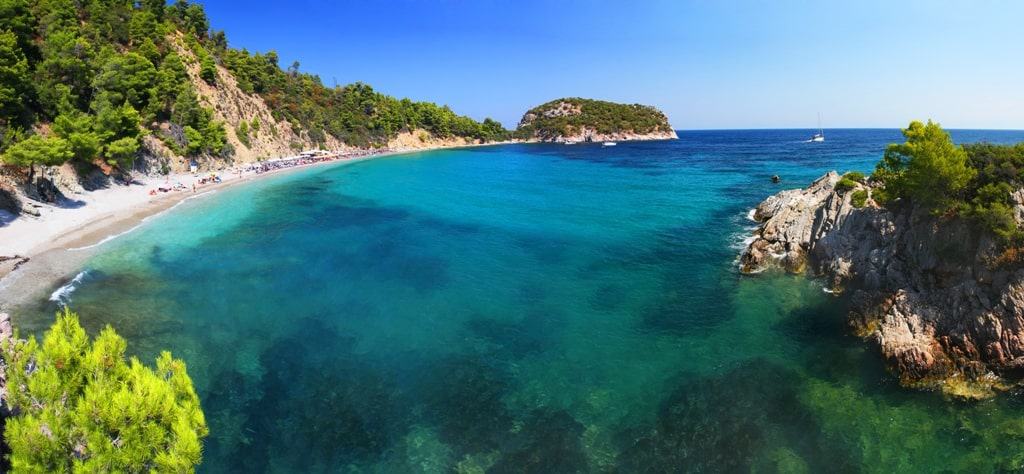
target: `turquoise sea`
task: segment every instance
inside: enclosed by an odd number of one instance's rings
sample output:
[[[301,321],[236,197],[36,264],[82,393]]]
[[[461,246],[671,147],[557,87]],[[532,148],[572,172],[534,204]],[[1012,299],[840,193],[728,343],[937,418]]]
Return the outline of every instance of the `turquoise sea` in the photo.
[[[738,275],[735,259],[753,224],[745,216],[760,200],[781,189],[803,186],[830,169],[870,171],[887,143],[902,140],[898,130],[828,130],[826,143],[804,143],[810,130],[683,131],[678,141],[595,145],[513,145],[426,152],[297,171],[191,200],[129,234],[103,245],[68,298],[91,332],[109,323],[129,340],[129,350],[150,362],[165,347],[188,363],[211,427],[201,472],[859,472],[983,472],[1024,469],[1024,395],[1015,391],[981,403],[951,400],[938,393],[902,389],[884,368],[877,352],[849,333],[844,320],[845,302],[824,292],[813,279],[782,274]],[[57,302],[48,301],[15,313],[21,331],[38,333],[52,321]],[[957,141],[1024,142],[1024,132],[953,131]]]

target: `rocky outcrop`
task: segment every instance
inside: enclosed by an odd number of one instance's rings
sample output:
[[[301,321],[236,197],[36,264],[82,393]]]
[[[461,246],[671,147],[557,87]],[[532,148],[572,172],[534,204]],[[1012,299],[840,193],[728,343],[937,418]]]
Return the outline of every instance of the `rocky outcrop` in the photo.
[[[850,324],[858,334],[874,342],[904,384],[914,386],[938,386],[951,393],[972,397],[985,396],[1004,384],[1020,380],[1024,374],[1024,269],[1016,258],[1006,258],[1005,250],[993,238],[963,218],[937,216],[912,206],[898,203],[882,209],[869,198],[863,207],[854,206],[851,197],[856,190],[871,194],[871,185],[859,184],[853,190],[839,191],[834,188],[840,176],[832,171],[802,190],[783,191],[763,201],[753,215],[761,223],[753,240],[740,257],[741,272],[756,273],[771,267],[823,277],[832,290],[850,293]],[[1018,217],[1024,216],[1024,191],[1015,194]]]
[[[537,106],[525,113],[517,127],[516,137],[525,140],[562,143],[677,139],[677,135],[662,112],[653,107],[637,104],[620,104],[604,101],[576,98],[562,98]]]
[[[622,141],[663,140],[672,139],[677,139],[678,137],[675,131],[664,131],[644,133],[626,132],[599,133],[595,128],[584,127],[572,134],[564,135],[559,135],[543,141],[558,143],[580,143],[593,142],[597,143],[611,141],[617,142]]]
[[[388,141],[387,148],[391,150],[400,151],[421,150],[448,147],[453,147],[468,146],[480,144],[480,140],[475,140],[464,137],[453,136],[445,138],[435,137],[427,131],[422,129],[418,129],[412,131],[399,133],[393,138]]]

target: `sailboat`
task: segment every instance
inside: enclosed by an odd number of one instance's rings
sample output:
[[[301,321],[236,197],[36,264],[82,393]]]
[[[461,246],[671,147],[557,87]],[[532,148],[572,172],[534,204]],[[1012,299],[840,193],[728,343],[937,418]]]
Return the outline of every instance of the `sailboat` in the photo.
[[[823,133],[823,129],[821,127],[820,113],[818,113],[818,118],[819,132],[813,135],[809,141],[810,142],[824,142],[825,138]]]

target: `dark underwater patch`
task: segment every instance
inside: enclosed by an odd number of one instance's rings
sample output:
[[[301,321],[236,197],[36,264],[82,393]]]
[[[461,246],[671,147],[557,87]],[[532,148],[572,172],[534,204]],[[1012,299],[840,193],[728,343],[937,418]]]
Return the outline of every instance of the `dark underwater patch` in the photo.
[[[519,321],[507,321],[481,317],[469,320],[465,324],[466,329],[474,336],[482,339],[496,346],[499,352],[510,355],[512,359],[520,359],[529,355],[541,353],[554,343],[552,336],[556,331],[556,316],[540,309],[530,309]]]
[[[502,473],[579,473],[588,471],[587,460],[580,440],[585,427],[564,411],[535,410],[522,422],[522,426],[513,434],[508,437],[501,448],[502,456],[488,472],[497,474]]]
[[[774,325],[772,329],[799,343],[802,350],[800,357],[804,362],[809,373],[820,379],[838,382],[842,381],[859,380],[863,387],[878,386],[879,383],[893,383],[893,378],[884,367],[883,359],[860,339],[852,334],[852,330],[847,322],[848,299],[844,296],[828,298],[820,304],[805,306],[792,311],[783,319]]]
[[[285,465],[292,469],[307,472],[324,472],[349,464],[377,461],[404,433],[408,416],[407,402],[401,398],[401,392],[388,380],[393,380],[388,369],[368,361],[351,350],[352,340],[317,319],[307,318],[295,322],[295,333],[278,339],[259,358],[265,372],[263,378],[253,385],[243,377],[231,373],[223,374],[225,381],[213,384],[205,402],[214,412],[241,407],[239,415],[245,421],[241,432],[252,434],[248,443],[233,444],[231,453],[219,453],[218,459],[231,459],[238,472],[261,472],[271,465]],[[239,402],[239,398],[253,395],[257,397]]]
[[[514,242],[518,248],[538,261],[545,264],[554,265],[564,261],[571,246],[570,242],[560,238],[536,234],[527,234],[525,235],[519,235],[514,238]]]
[[[775,472],[784,470],[782,462],[807,466],[810,472],[855,472],[854,465],[843,448],[826,440],[812,410],[802,404],[798,397],[801,381],[797,373],[764,360],[751,360],[718,377],[699,377],[683,374],[678,385],[661,405],[654,426],[624,431],[617,437],[622,446],[619,467],[622,472]]]
[[[480,357],[472,356],[451,356],[428,366],[417,390],[418,413],[436,426],[440,437],[445,443],[455,448],[457,453],[479,453],[497,449],[513,427],[513,416],[506,408],[502,399],[510,390],[508,382],[510,375],[504,370],[495,367]]]
[[[417,225],[424,229],[443,235],[452,235],[461,238],[481,232],[481,226],[476,224],[455,221],[429,216],[419,217],[416,220]]]
[[[589,302],[591,307],[600,311],[610,312],[615,310],[621,306],[624,299],[627,296],[625,291],[619,286],[612,284],[606,284],[599,287],[592,295]]]
[[[315,214],[316,222],[325,227],[335,229],[357,227],[372,227],[395,223],[410,217],[410,212],[406,210],[397,208],[374,206],[344,205],[331,205],[320,208]]]

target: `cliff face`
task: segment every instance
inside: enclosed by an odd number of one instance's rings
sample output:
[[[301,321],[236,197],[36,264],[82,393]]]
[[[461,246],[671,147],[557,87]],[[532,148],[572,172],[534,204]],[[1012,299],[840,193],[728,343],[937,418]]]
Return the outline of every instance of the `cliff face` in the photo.
[[[266,103],[258,94],[249,94],[241,90],[234,76],[221,65],[216,65],[216,82],[212,85],[200,78],[200,61],[187,46],[181,33],[176,33],[168,38],[169,43],[184,62],[189,79],[197,94],[202,105],[214,110],[214,119],[224,123],[227,139],[234,151],[229,160],[233,163],[245,163],[267,158],[293,155],[299,150],[320,148],[305,132],[297,133],[288,121],[275,119]],[[144,143],[147,157],[169,165],[170,169],[178,172],[187,170],[189,160],[175,155],[158,140],[148,136]],[[247,138],[244,142],[237,135],[238,126],[243,122],[250,123],[260,123],[259,129],[249,129]],[[323,147],[334,150],[349,148],[327,133]],[[224,160],[207,157],[199,160],[204,166],[216,169],[229,164]],[[165,128],[170,124],[161,124]]]
[[[907,386],[938,386],[949,393],[969,397],[981,397],[1024,375],[1024,267],[1001,258],[1001,249],[995,240],[960,218],[936,216],[910,205],[883,210],[869,199],[864,207],[855,207],[851,201],[852,191],[840,192],[834,188],[840,176],[833,171],[802,190],[783,191],[762,202],[755,211],[755,218],[761,222],[753,241],[741,255],[741,272],[755,273],[773,266],[823,277],[834,290],[851,292],[850,324],[858,334],[877,344],[889,365]],[[1018,220],[1024,213],[1024,192],[1015,193]],[[858,184],[859,189],[870,192],[870,186]]]
[[[618,104],[609,102],[575,98],[567,98],[548,102],[532,109],[524,115],[517,127],[517,135],[520,139],[562,143],[567,142],[589,142],[672,139],[678,138],[664,114],[653,107],[636,104]]]

